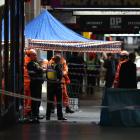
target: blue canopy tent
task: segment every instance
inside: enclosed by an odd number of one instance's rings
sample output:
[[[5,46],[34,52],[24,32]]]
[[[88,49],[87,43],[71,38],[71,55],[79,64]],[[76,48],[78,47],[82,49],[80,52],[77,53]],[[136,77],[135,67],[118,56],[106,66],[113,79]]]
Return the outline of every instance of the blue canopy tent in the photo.
[[[46,50],[63,51],[71,51],[92,52],[90,51],[99,52],[105,51],[108,52],[119,52],[120,50],[121,42],[117,41],[106,41],[90,40],[71,30],[65,26],[61,23],[55,18],[46,10],[43,10],[40,14],[40,15],[35,18],[25,26],[25,37],[28,41],[28,47],[30,48]],[[2,40],[4,37],[4,33],[2,33]]]
[[[30,23],[26,25],[25,30],[25,36],[26,38],[44,40],[50,40],[73,41],[81,41],[86,42],[84,41],[89,41],[89,39],[87,39],[71,30],[65,26],[56,19],[46,10],[43,10],[40,15],[31,21]]]

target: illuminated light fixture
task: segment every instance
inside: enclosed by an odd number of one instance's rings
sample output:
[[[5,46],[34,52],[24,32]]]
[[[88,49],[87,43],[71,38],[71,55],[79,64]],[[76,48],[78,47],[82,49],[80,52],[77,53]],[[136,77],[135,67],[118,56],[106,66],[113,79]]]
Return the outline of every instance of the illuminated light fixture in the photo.
[[[140,34],[105,34],[104,36],[106,37],[113,36],[140,36]]]
[[[4,5],[5,4],[5,0],[0,0],[0,6]]]
[[[126,10],[128,11],[124,10],[126,11],[121,10],[123,11],[111,11],[107,10],[109,11],[73,11],[73,15],[75,16],[80,15],[140,15],[140,11],[132,11]]]
[[[140,10],[140,8],[76,8],[78,7],[70,8],[58,7],[53,9],[62,10],[128,10],[131,11],[129,10],[133,11],[131,10],[137,11],[135,10]]]

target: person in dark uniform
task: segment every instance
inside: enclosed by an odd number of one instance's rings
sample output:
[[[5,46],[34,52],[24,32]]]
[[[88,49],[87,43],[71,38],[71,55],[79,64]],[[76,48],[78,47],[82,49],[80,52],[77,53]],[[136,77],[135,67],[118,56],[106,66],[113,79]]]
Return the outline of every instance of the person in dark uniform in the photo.
[[[46,119],[46,120],[50,120],[52,108],[53,108],[54,97],[56,97],[57,105],[57,116],[58,120],[67,120],[67,119],[63,117],[62,108],[62,80],[63,75],[61,61],[61,57],[56,55],[57,56],[54,56],[53,60],[54,64],[53,62],[49,67],[48,65],[47,76],[47,102]]]
[[[115,61],[114,54],[108,53],[107,55],[108,57],[105,61],[103,66],[105,67],[103,68],[106,68],[105,83],[105,87],[107,88],[111,88],[112,87],[115,76],[117,65],[118,63],[116,59]]]
[[[35,51],[36,50],[30,50],[30,56],[31,60],[27,65],[28,72],[30,77],[30,83],[31,97],[32,97],[36,98],[41,99],[42,89],[42,85],[44,81],[43,78],[43,70],[39,64],[39,62],[37,60],[37,55]],[[32,112],[32,116],[31,118],[33,122],[39,122],[39,108],[41,103],[40,101],[36,101],[32,100],[31,107]]]
[[[129,59],[121,65],[119,75],[119,84],[118,88],[130,88],[135,89],[137,88],[137,84],[136,71],[136,66],[135,62],[134,64],[135,60],[136,57],[134,53],[130,53],[129,55]]]

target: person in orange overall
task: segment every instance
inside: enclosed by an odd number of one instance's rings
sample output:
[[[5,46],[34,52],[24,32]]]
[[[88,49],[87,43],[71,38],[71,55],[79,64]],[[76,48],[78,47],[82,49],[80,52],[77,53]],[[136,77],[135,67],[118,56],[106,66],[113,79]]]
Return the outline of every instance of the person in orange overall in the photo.
[[[122,51],[121,51],[120,55],[120,59],[118,64],[117,69],[116,71],[114,80],[113,85],[114,88],[118,88],[119,82],[119,75],[120,69],[122,64],[128,60],[128,55],[130,54],[126,51],[124,50]]]
[[[64,57],[61,56],[61,61],[63,74],[62,83],[63,83],[62,86],[62,91],[63,105],[64,105],[66,109],[65,110],[66,113],[74,113],[73,109],[72,111],[71,108],[69,106],[69,98],[67,88],[67,84],[70,84],[70,80],[68,74],[68,66]],[[50,61],[49,60],[48,65],[52,64],[53,62],[53,56]],[[60,56],[60,54],[55,54],[58,55]],[[52,112],[54,112],[53,109]]]
[[[61,56],[61,62],[62,66],[63,70],[62,68],[63,74],[62,83],[63,83],[62,87],[62,91],[63,103],[66,108],[65,112],[68,113],[74,113],[74,111],[70,109],[69,104],[69,98],[67,88],[67,84],[70,84],[70,80],[68,74],[68,66],[64,57]]]
[[[30,50],[26,50],[25,52],[24,63],[24,94],[25,96],[29,96],[30,97],[31,96],[30,91],[30,79],[27,68],[27,64],[29,63],[31,59],[30,58]],[[31,112],[31,100],[29,99],[24,99],[24,116],[25,118],[29,116]]]

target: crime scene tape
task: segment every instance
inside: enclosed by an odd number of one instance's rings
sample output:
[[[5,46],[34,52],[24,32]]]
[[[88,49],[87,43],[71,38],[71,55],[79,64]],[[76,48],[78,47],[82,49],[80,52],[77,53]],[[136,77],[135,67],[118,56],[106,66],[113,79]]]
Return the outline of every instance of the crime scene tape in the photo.
[[[24,99],[29,99],[35,101],[46,102],[55,103],[52,101],[50,101],[46,99],[40,99],[32,97],[19,94],[7,91],[0,89],[0,94],[2,94],[8,96],[19,98]],[[100,105],[102,106],[94,106],[94,108],[103,108],[110,109],[110,111],[123,110],[127,109],[128,110],[140,110],[140,106],[133,105],[127,106],[122,105],[110,106],[104,106]],[[61,104],[63,103],[58,103],[57,101],[57,104]]]
[[[0,89],[0,94],[6,95],[9,96],[18,98],[23,99],[29,99],[34,101],[47,102],[47,99],[43,99],[35,98],[33,97],[20,94],[7,91]],[[49,102],[54,103],[54,102],[49,101]]]

